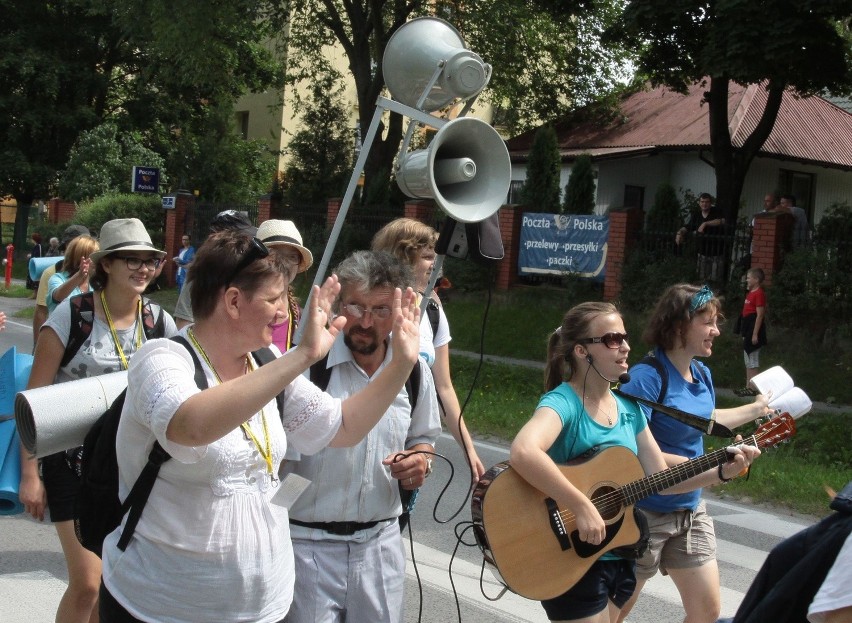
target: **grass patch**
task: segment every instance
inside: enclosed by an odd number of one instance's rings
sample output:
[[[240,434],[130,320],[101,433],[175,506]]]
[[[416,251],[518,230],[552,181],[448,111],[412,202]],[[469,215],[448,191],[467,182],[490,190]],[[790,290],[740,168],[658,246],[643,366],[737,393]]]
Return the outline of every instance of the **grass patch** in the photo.
[[[33,292],[22,285],[13,284],[8,288],[0,288],[0,296],[11,298],[29,298]]]
[[[547,336],[559,325],[566,310],[589,297],[579,298],[566,291],[539,287],[518,289],[493,294],[485,328],[484,351],[489,354],[544,362]],[[761,369],[782,365],[813,400],[839,404],[852,404],[852,384],[847,382],[852,370],[852,349],[842,340],[826,343],[814,343],[810,336],[791,329],[769,326],[769,343],[761,353]],[[444,299],[444,309],[449,319],[453,338],[451,349],[479,352],[487,294],[451,291]],[[745,372],[740,338],[733,334],[732,322],[728,321],[720,327],[721,333],[714,342],[714,355],[705,362],[710,366],[716,387],[735,389],[745,385]],[[631,344],[630,364],[637,362],[651,348],[641,338],[648,314],[629,313],[624,320]]]
[[[15,318],[32,320],[34,316],[35,309],[35,305],[17,311],[14,315]]]

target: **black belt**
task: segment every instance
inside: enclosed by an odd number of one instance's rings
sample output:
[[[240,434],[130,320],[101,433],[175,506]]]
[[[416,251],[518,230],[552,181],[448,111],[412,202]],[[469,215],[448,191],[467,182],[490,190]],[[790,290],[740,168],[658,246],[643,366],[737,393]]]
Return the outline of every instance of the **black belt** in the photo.
[[[387,519],[365,522],[344,521],[324,522],[306,522],[290,518],[289,523],[298,526],[315,529],[320,529],[335,535],[350,536],[359,531],[368,529],[388,520]]]

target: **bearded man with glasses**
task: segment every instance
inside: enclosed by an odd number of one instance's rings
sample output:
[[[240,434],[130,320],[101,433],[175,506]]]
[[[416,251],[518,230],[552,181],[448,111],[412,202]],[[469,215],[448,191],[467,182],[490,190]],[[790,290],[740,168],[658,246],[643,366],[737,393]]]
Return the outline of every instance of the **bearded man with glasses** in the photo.
[[[408,397],[409,386],[401,387],[395,401],[365,439],[352,448],[329,448],[286,464],[283,473],[296,473],[312,482],[290,509],[290,529],[293,540],[296,574],[293,604],[286,623],[303,623],[329,619],[332,611],[350,623],[394,623],[402,620],[405,573],[405,553],[397,518],[403,513],[400,490],[419,489],[430,470],[430,454],[441,431],[433,379],[427,365],[419,358],[420,382],[416,397]],[[411,268],[386,252],[358,251],[347,258],[334,270],[342,287],[334,309],[347,320],[322,366],[330,372],[326,392],[341,399],[373,382],[392,357],[390,334],[395,331],[392,308],[395,289],[411,289]],[[348,582],[356,576],[358,583]]]

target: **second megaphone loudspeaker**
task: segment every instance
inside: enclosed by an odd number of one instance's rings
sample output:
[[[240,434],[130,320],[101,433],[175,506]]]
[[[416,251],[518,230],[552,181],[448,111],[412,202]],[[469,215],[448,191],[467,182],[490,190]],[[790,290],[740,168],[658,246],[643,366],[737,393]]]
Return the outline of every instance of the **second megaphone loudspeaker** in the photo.
[[[508,151],[503,140],[492,126],[476,118],[463,117],[449,122],[438,131],[428,148],[411,152],[397,166],[397,182],[401,190],[412,198],[433,198],[440,208],[457,221],[471,223],[482,221],[496,212],[506,201],[510,184],[511,166]]]

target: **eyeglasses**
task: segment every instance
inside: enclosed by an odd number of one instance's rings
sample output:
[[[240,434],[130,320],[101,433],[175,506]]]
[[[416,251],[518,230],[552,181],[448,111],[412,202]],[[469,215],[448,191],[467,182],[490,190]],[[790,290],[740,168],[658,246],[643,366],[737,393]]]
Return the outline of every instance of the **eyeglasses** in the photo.
[[[143,265],[150,270],[156,270],[162,262],[162,260],[158,258],[151,258],[145,259],[129,256],[115,256],[115,259],[123,260],[130,271],[135,271],[140,269]]]
[[[243,256],[230,274],[226,282],[226,287],[230,285],[242,271],[255,261],[269,256],[269,250],[257,237],[253,237]]]
[[[577,341],[579,344],[602,343],[608,348],[613,349],[620,348],[624,342],[628,341],[628,336],[626,333],[610,332],[598,337],[583,338]]]
[[[363,318],[366,314],[370,314],[375,318],[382,319],[386,319],[392,314],[392,309],[386,306],[382,306],[368,309],[358,304],[345,304],[343,308],[344,313],[354,318],[359,319]]]

